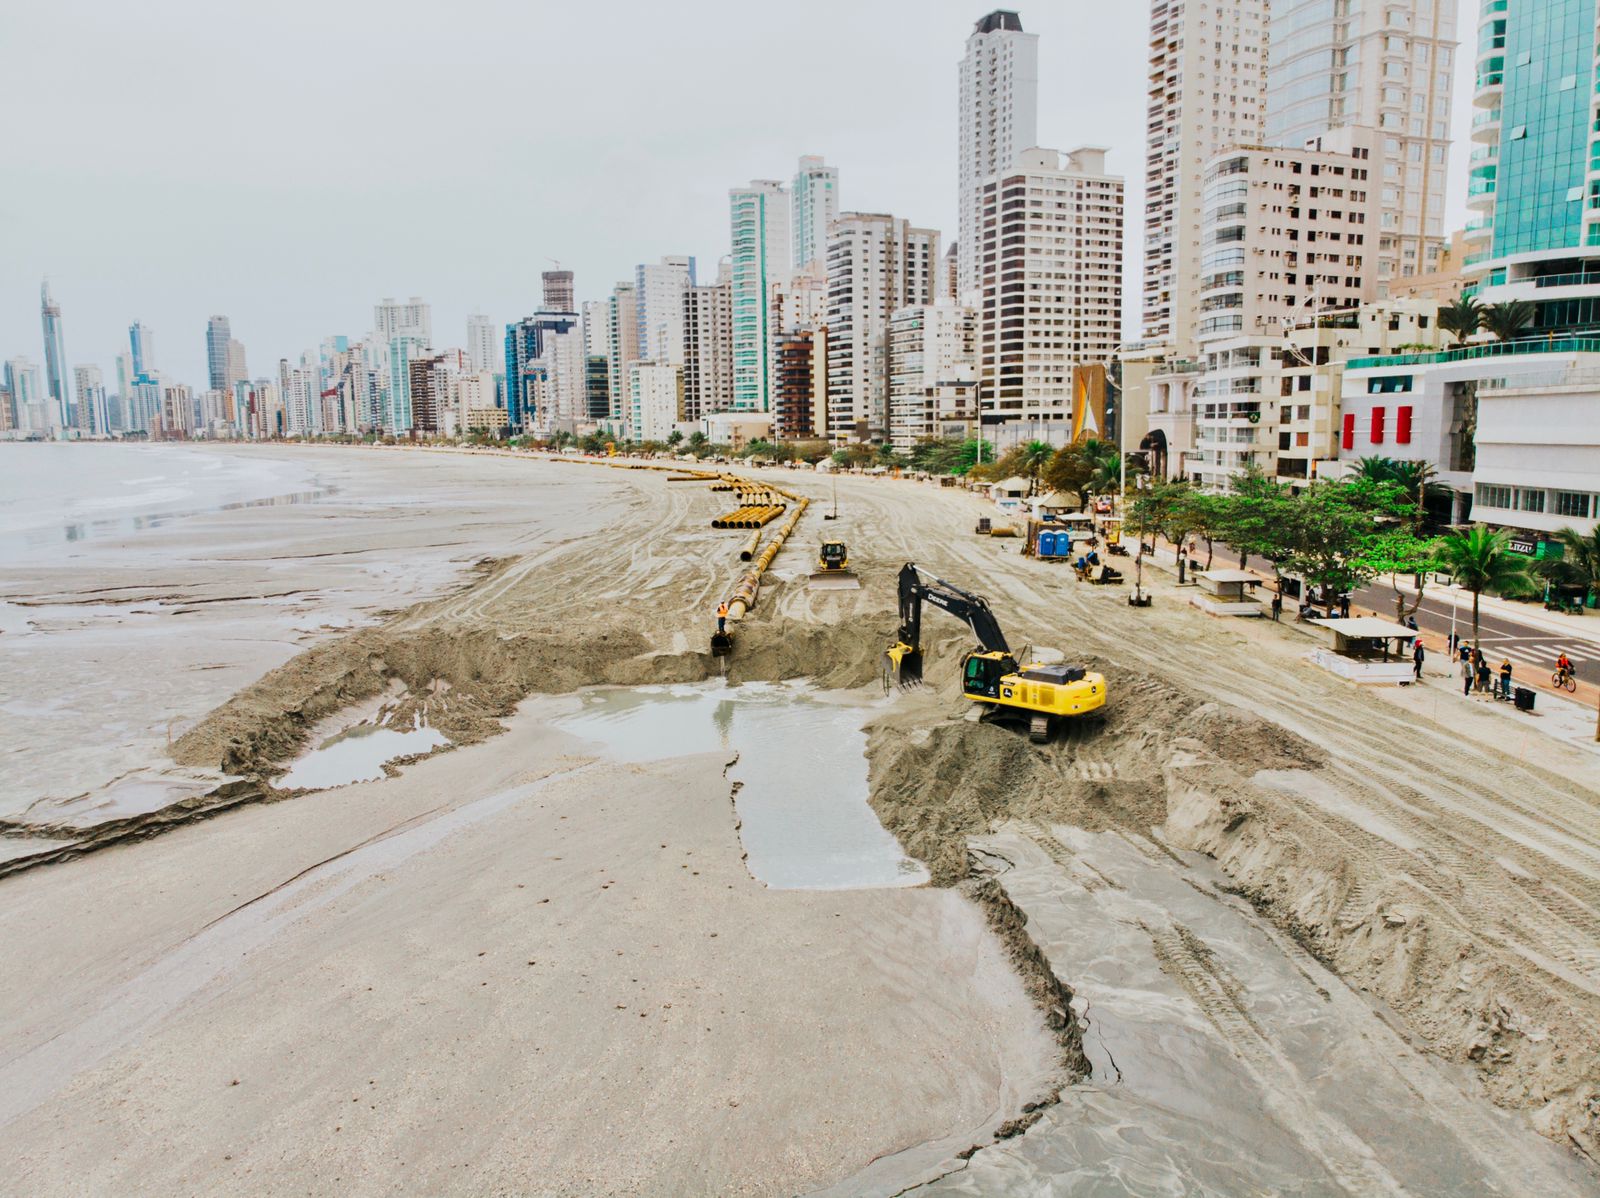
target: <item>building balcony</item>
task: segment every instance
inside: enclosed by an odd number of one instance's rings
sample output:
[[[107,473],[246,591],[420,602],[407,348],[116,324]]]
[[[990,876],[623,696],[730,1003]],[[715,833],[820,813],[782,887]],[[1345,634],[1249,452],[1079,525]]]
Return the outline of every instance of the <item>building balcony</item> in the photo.
[[[1353,370],[1447,364],[1487,359],[1548,354],[1600,353],[1600,338],[1530,338],[1523,340],[1467,346],[1455,349],[1422,353],[1351,358],[1346,364],[1346,370]]]

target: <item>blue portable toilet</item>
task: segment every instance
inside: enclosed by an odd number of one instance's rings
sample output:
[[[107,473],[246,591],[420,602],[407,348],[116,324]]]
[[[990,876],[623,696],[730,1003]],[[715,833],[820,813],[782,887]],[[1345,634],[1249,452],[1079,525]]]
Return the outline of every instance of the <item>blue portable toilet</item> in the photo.
[[[1055,557],[1056,553],[1057,534],[1053,531],[1046,530],[1039,533],[1038,544],[1038,553],[1041,558]]]

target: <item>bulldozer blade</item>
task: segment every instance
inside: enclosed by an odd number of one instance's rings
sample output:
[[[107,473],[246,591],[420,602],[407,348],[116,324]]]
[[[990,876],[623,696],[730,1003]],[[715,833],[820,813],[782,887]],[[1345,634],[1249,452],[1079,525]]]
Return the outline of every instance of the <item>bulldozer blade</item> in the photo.
[[[861,584],[858,577],[853,572],[845,571],[822,571],[809,575],[809,590],[833,590],[860,589]]]

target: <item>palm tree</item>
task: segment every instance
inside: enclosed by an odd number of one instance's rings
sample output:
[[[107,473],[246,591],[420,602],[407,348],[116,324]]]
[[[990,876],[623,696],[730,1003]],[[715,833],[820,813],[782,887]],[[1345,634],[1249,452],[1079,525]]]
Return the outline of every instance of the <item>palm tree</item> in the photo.
[[[1022,447],[1018,460],[1021,471],[1030,481],[1030,494],[1037,489],[1039,476],[1055,456],[1056,449],[1047,442],[1034,440]]]
[[[1483,307],[1473,296],[1464,296],[1439,309],[1437,319],[1438,327],[1454,336],[1457,345],[1461,345],[1482,326]]]
[[[1534,320],[1535,310],[1531,302],[1523,300],[1512,300],[1484,307],[1481,318],[1482,327],[1490,332],[1498,341],[1507,342],[1516,339]]]
[[[1415,507],[1414,530],[1420,535],[1426,514],[1426,501],[1430,498],[1437,498],[1447,494],[1453,494],[1449,488],[1437,482],[1438,472],[1430,463],[1419,460],[1409,460],[1393,463],[1390,479],[1404,490],[1409,500]]]
[[[1600,523],[1588,533],[1583,535],[1571,528],[1564,528],[1556,531],[1553,536],[1563,547],[1563,562],[1568,566],[1571,577],[1591,593],[1600,587]]]
[[[1467,587],[1473,595],[1472,616],[1473,648],[1478,648],[1480,596],[1487,589],[1503,590],[1529,581],[1530,567],[1529,559],[1511,550],[1509,534],[1479,524],[1465,530],[1455,530],[1445,535],[1439,546],[1439,564],[1450,573],[1456,582]]]
[[[1381,456],[1365,456],[1357,460],[1355,472],[1351,477],[1377,483],[1397,482],[1397,472],[1398,464],[1392,459]]]

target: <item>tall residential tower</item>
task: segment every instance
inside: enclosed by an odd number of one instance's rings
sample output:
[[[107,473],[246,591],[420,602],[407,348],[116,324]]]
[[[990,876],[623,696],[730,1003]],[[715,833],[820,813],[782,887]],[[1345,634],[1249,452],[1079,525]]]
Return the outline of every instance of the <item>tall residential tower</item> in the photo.
[[[778,180],[755,180],[745,187],[730,189],[730,270],[733,342],[734,408],[741,411],[767,412],[771,410],[773,328],[770,298],[772,285],[787,279],[791,264],[790,209],[788,192]]]
[[[45,357],[46,381],[51,408],[51,419],[54,424],[64,428],[70,424],[70,401],[65,375],[67,371],[60,308],[51,295],[47,280],[41,285],[41,312]]]
[[[830,226],[839,214],[838,172],[820,157],[807,155],[801,158],[792,185],[792,266],[798,272],[814,266],[822,269],[826,257]]]
[[[958,290],[962,299],[978,285],[976,247],[979,236],[979,194],[986,180],[1011,169],[1020,151],[1037,145],[1038,35],[1024,33],[1017,12],[997,9],[975,23],[959,68],[958,213]]]
[[[1212,156],[1232,145],[1257,145],[1263,141],[1267,63],[1267,0],[1223,0],[1213,4],[1152,0],[1149,44],[1143,298],[1142,311],[1143,337],[1164,343],[1179,357],[1193,351],[1195,310],[1201,282],[1202,177]],[[1331,12],[1336,0],[1323,0]]]

